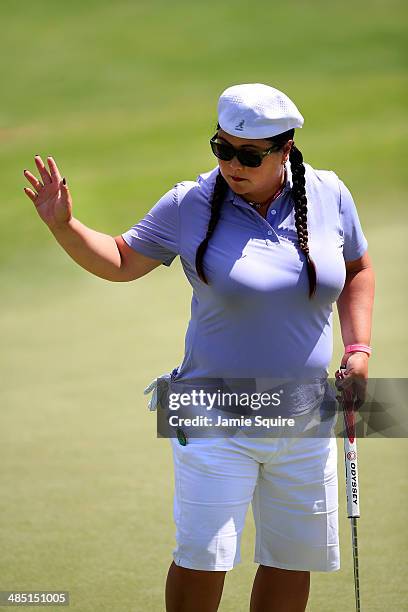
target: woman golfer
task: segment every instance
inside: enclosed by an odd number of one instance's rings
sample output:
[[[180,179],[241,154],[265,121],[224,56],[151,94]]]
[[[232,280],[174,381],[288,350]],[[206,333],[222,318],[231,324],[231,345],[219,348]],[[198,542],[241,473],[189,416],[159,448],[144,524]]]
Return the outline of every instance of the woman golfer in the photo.
[[[130,281],[147,274],[162,263],[168,266],[178,254],[193,291],[183,362],[168,377],[173,388],[200,380],[309,380],[287,410],[303,417],[323,399],[332,353],[332,304],[337,304],[345,350],[341,363],[347,366],[344,384],[353,384],[362,398],[368,374],[374,279],[365,239],[351,194],[334,172],[312,169],[294,143],[294,130],[303,126],[303,117],[290,99],[280,91],[262,84],[245,84],[227,88],[218,99],[218,127],[210,143],[219,165],[196,180],[177,184],[129,231],[114,237],[90,229],[73,217],[70,190],[51,156],[45,165],[39,155],[34,159],[41,179],[24,171],[33,189],[24,190],[61,246],[79,265],[97,276],[112,281]],[[333,571],[339,568],[337,501],[336,441],[333,436],[311,437],[287,435],[259,438],[240,431],[234,436],[191,437],[182,427],[172,441],[175,475],[174,513],[177,544],[166,583],[166,608],[168,612],[212,612],[218,609],[226,572],[239,563],[241,537],[247,510],[252,502],[256,531],[255,561],[259,564],[251,595],[250,612],[299,612],[306,609],[311,571]]]

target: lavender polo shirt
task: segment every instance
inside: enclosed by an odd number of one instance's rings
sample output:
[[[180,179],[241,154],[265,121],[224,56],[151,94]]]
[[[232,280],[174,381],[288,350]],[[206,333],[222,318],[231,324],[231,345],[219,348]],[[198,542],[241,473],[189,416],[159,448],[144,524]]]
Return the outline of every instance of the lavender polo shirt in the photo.
[[[161,261],[168,266],[179,254],[185,274],[192,288],[191,316],[185,339],[185,355],[176,377],[180,380],[207,377],[273,377],[294,378],[327,377],[333,349],[332,305],[340,295],[345,282],[345,262],[360,258],[367,249],[367,241],[363,233],[353,199],[348,189],[334,172],[314,169],[305,163],[308,217],[309,249],[317,270],[317,292],[310,301],[306,261],[297,244],[293,201],[291,196],[292,178],[288,162],[286,184],[282,193],[270,206],[266,220],[243,199],[229,190],[222,206],[221,215],[204,257],[204,269],[209,282],[208,286],[199,280],[195,268],[196,250],[206,234],[210,213],[210,201],[218,168],[199,176],[197,180],[181,182],[168,191],[140,221],[122,235],[128,245],[142,254]]]

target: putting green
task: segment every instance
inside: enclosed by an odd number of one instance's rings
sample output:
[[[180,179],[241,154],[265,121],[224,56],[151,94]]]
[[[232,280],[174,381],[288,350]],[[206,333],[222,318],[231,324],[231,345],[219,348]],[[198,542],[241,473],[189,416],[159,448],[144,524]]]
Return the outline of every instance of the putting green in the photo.
[[[0,560],[2,587],[70,589],[73,610],[161,610],[162,590],[173,544],[171,459],[168,441],[155,439],[155,416],[147,411],[143,388],[155,376],[177,365],[182,354],[183,334],[188,315],[189,292],[178,263],[170,269],[162,268],[132,284],[108,284],[75,268],[64,283],[56,280],[69,263],[56,248],[51,271],[40,281],[41,258],[33,257],[31,263],[37,266],[35,288],[17,284],[8,291],[9,307],[3,321],[2,338],[8,347],[2,367],[4,377],[2,405],[0,535],[4,553]],[[397,610],[404,600],[403,560],[404,506],[403,492],[404,462],[407,457],[405,440],[377,440],[360,440],[362,518],[359,523],[362,593],[367,608],[380,611],[392,603]],[[353,598],[350,536],[345,510],[342,455],[339,443],[342,570],[334,575],[314,575],[309,610],[351,610]],[[250,514],[243,540],[243,563],[228,576],[221,610],[244,610],[255,566],[252,562],[254,532]],[[373,360],[373,371],[390,366],[388,356],[378,354]],[[340,355],[337,337],[336,355]],[[377,584],[381,572],[381,589]]]
[[[405,264],[406,253],[404,60],[406,8],[402,2],[297,2],[276,5],[260,0],[254,12],[243,0],[221,3],[101,1],[58,3],[40,0],[30,7],[8,2],[1,8],[5,25],[0,46],[3,57],[0,157],[2,171],[0,267],[2,273],[0,479],[0,589],[63,589],[71,592],[71,609],[80,612],[158,612],[163,609],[163,588],[173,546],[171,457],[168,441],[155,438],[155,417],[148,412],[142,390],[151,379],[181,362],[191,293],[177,261],[132,284],[109,284],[82,271],[60,250],[23,193],[22,169],[31,167],[34,153],[54,154],[72,189],[76,217],[93,228],[115,235],[128,228],[176,181],[191,178],[215,165],[207,143],[214,127],[217,95],[228,84],[253,81],[268,82],[284,90],[295,100],[307,120],[295,140],[312,166],[335,170],[354,193],[377,276],[370,376],[407,377]],[[371,611],[402,610],[407,598],[405,575],[406,440],[360,440],[361,515],[359,537],[363,607]],[[342,450],[339,443],[342,570],[332,575],[314,574],[309,608],[310,612],[342,612],[353,609],[354,599],[349,526],[345,513]],[[256,565],[252,563],[254,532],[249,514],[242,545],[243,563],[227,576],[221,612],[245,612]],[[331,375],[336,369],[342,348],[337,320]]]

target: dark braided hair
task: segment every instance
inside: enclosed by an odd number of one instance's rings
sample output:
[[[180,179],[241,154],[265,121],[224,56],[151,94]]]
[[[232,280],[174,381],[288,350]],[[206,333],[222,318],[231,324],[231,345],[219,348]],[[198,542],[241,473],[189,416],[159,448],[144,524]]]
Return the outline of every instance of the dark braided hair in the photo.
[[[204,283],[208,284],[203,267],[203,259],[209,240],[211,237],[219,219],[222,204],[228,189],[228,185],[220,172],[218,172],[211,201],[211,213],[207,231],[205,238],[200,244],[196,252],[196,259],[195,263],[198,276]]]
[[[292,189],[292,197],[295,208],[295,224],[298,237],[299,247],[306,257],[307,269],[309,284],[309,298],[312,298],[316,291],[317,280],[316,267],[309,254],[307,219],[307,200],[305,186],[305,168],[302,154],[293,141],[289,156],[291,167],[293,184]],[[228,189],[228,185],[222,175],[218,172],[211,201],[211,213],[206,236],[199,246],[196,253],[196,268],[198,276],[204,283],[208,284],[203,267],[203,260],[210,238],[213,233],[219,219],[222,204]],[[276,151],[281,150],[286,143],[294,138],[294,129],[288,131],[267,139],[276,147]],[[220,129],[219,124],[216,129]]]
[[[307,200],[305,186],[305,167],[303,163],[303,157],[301,151],[297,148],[293,141],[289,156],[291,166],[293,187],[292,185],[292,197],[295,207],[295,222],[300,250],[305,254],[307,265],[307,269],[309,284],[309,298],[312,298],[316,291],[317,279],[316,267],[310,256],[308,241],[307,214]]]

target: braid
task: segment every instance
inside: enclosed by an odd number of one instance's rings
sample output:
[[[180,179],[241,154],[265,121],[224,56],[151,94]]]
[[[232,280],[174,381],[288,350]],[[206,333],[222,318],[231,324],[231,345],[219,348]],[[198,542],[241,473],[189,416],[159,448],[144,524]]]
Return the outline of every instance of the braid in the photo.
[[[227,184],[220,172],[218,172],[211,201],[211,214],[205,238],[200,244],[196,252],[196,261],[195,259],[196,270],[199,277],[204,283],[208,284],[203,267],[203,259],[210,239],[214,231],[220,216],[221,207],[228,188]]]
[[[289,157],[291,165],[292,177],[293,181],[292,194],[295,206],[295,222],[300,249],[304,253],[306,258],[309,283],[309,298],[312,298],[316,291],[317,277],[316,268],[314,263],[309,254],[307,222],[307,200],[305,186],[305,170],[302,153],[297,148],[293,142]]]

